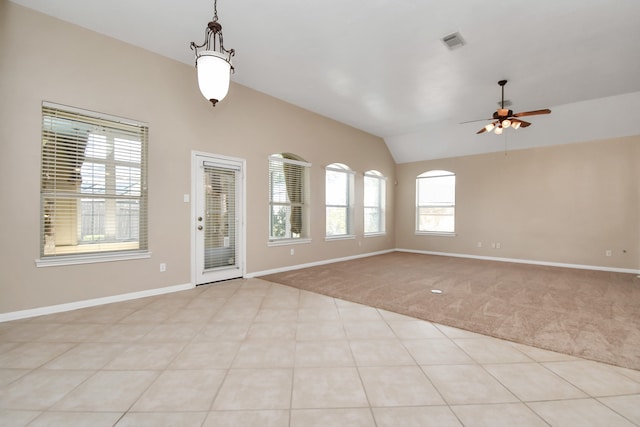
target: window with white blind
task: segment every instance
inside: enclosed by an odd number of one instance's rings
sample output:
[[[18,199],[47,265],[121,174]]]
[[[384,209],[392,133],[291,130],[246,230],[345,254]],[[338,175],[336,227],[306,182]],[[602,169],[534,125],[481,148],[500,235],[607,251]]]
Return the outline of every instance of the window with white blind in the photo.
[[[354,172],[346,165],[338,163],[333,163],[326,167],[325,197],[326,211],[326,238],[347,237],[353,236],[353,200]]]
[[[364,173],[364,234],[367,235],[381,234],[385,233],[385,215],[386,193],[386,178],[379,171],[371,170]]]
[[[453,234],[455,230],[455,189],[456,177],[454,173],[448,171],[438,170],[432,170],[419,175],[416,180],[416,232],[421,233],[448,234]]]
[[[303,241],[309,239],[309,201],[308,172],[311,164],[298,156],[290,153],[273,154],[269,158],[269,218],[270,230],[269,238],[270,242],[278,242]]]
[[[59,262],[87,262],[104,259],[106,255],[112,255],[116,258],[134,258],[147,253],[147,205],[146,166],[148,129],[146,125],[129,120],[50,103],[43,103],[42,112],[41,203],[41,245],[40,262],[44,265]]]
[[[236,267],[238,260],[238,243],[239,203],[238,197],[239,193],[240,167],[233,165],[215,164],[204,162],[202,170],[204,195],[204,234],[203,238],[204,252],[204,270],[226,267]]]

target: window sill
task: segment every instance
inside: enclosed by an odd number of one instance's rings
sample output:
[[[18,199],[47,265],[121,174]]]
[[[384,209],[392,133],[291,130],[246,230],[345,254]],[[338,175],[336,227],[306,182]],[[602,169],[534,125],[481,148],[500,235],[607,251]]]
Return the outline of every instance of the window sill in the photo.
[[[372,237],[379,237],[386,236],[387,233],[385,232],[380,232],[378,233],[365,233],[364,236],[365,238]]]
[[[458,235],[454,232],[428,232],[416,231],[415,234],[416,235],[434,236],[439,237],[455,237]]]
[[[102,254],[80,255],[67,255],[48,257],[36,259],[35,262],[37,267],[49,267],[71,265],[96,263],[105,262],[121,261],[141,259],[146,259],[151,257],[151,252],[145,251],[143,252],[132,252],[120,253]]]
[[[311,239],[309,238],[300,238],[298,239],[288,239],[274,240],[268,241],[268,246],[281,246],[299,244],[306,244],[311,243]]]
[[[325,241],[344,240],[355,240],[355,235],[339,235],[337,236],[327,236],[325,237]]]

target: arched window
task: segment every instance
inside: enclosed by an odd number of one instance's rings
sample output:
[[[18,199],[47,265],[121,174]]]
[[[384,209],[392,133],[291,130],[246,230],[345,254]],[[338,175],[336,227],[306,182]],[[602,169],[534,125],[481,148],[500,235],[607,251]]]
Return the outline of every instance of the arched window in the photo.
[[[354,173],[348,166],[340,163],[333,163],[326,167],[325,197],[326,209],[326,237],[348,237],[353,235],[353,201]]]
[[[386,178],[379,172],[375,170],[370,170],[364,173],[364,234],[381,234],[385,232],[386,182]]]
[[[269,214],[270,232],[270,241],[277,241],[301,239],[308,238],[309,234],[309,208],[308,171],[311,165],[299,156],[289,153],[281,153],[269,156],[269,198],[270,210]]]
[[[419,175],[416,180],[416,231],[427,233],[454,233],[455,229],[455,185],[456,177],[453,172],[441,170],[432,170]]]

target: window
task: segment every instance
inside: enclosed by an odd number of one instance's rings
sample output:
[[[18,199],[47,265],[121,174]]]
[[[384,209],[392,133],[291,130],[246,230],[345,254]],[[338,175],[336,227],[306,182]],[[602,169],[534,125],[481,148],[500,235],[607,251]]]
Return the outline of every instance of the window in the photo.
[[[416,219],[416,228],[417,232],[435,233],[454,233],[455,229],[455,174],[451,172],[439,170],[433,170],[419,175],[416,180],[416,202],[417,208]]]
[[[68,260],[79,257],[86,260],[99,254],[127,253],[131,255],[147,251],[147,209],[146,160],[148,129],[145,125],[127,120],[44,102],[42,109],[41,207],[41,260],[64,258]]]
[[[325,189],[326,211],[326,237],[346,237],[352,235],[353,212],[352,201],[354,174],[349,167],[343,164],[335,163],[326,167],[326,184]]]
[[[298,156],[289,153],[273,154],[269,159],[269,200],[270,242],[308,239],[309,231],[308,220],[309,216],[308,171],[311,165]]]
[[[379,171],[371,170],[364,173],[364,234],[380,234],[385,233],[385,229],[386,179]]]

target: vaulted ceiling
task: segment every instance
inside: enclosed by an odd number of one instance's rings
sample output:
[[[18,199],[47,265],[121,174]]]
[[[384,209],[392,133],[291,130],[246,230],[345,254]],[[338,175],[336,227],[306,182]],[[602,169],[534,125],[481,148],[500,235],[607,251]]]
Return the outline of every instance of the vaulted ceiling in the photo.
[[[440,1],[416,0],[333,0],[315,1],[293,0],[220,0],[217,7],[226,47],[235,49],[235,82],[384,138],[397,163],[585,140],[640,134],[640,0],[456,0]],[[213,17],[213,0],[162,1],[132,0],[87,1],[83,0],[11,0],[22,5],[191,65],[195,61],[188,42],[202,43],[205,25]],[[510,80],[504,91],[515,112],[549,107],[553,114],[531,117],[532,127],[505,131],[502,135],[474,133],[488,122],[462,123],[469,120],[490,118],[498,106],[501,78]],[[453,32],[459,32],[467,44],[451,50],[440,39]]]

